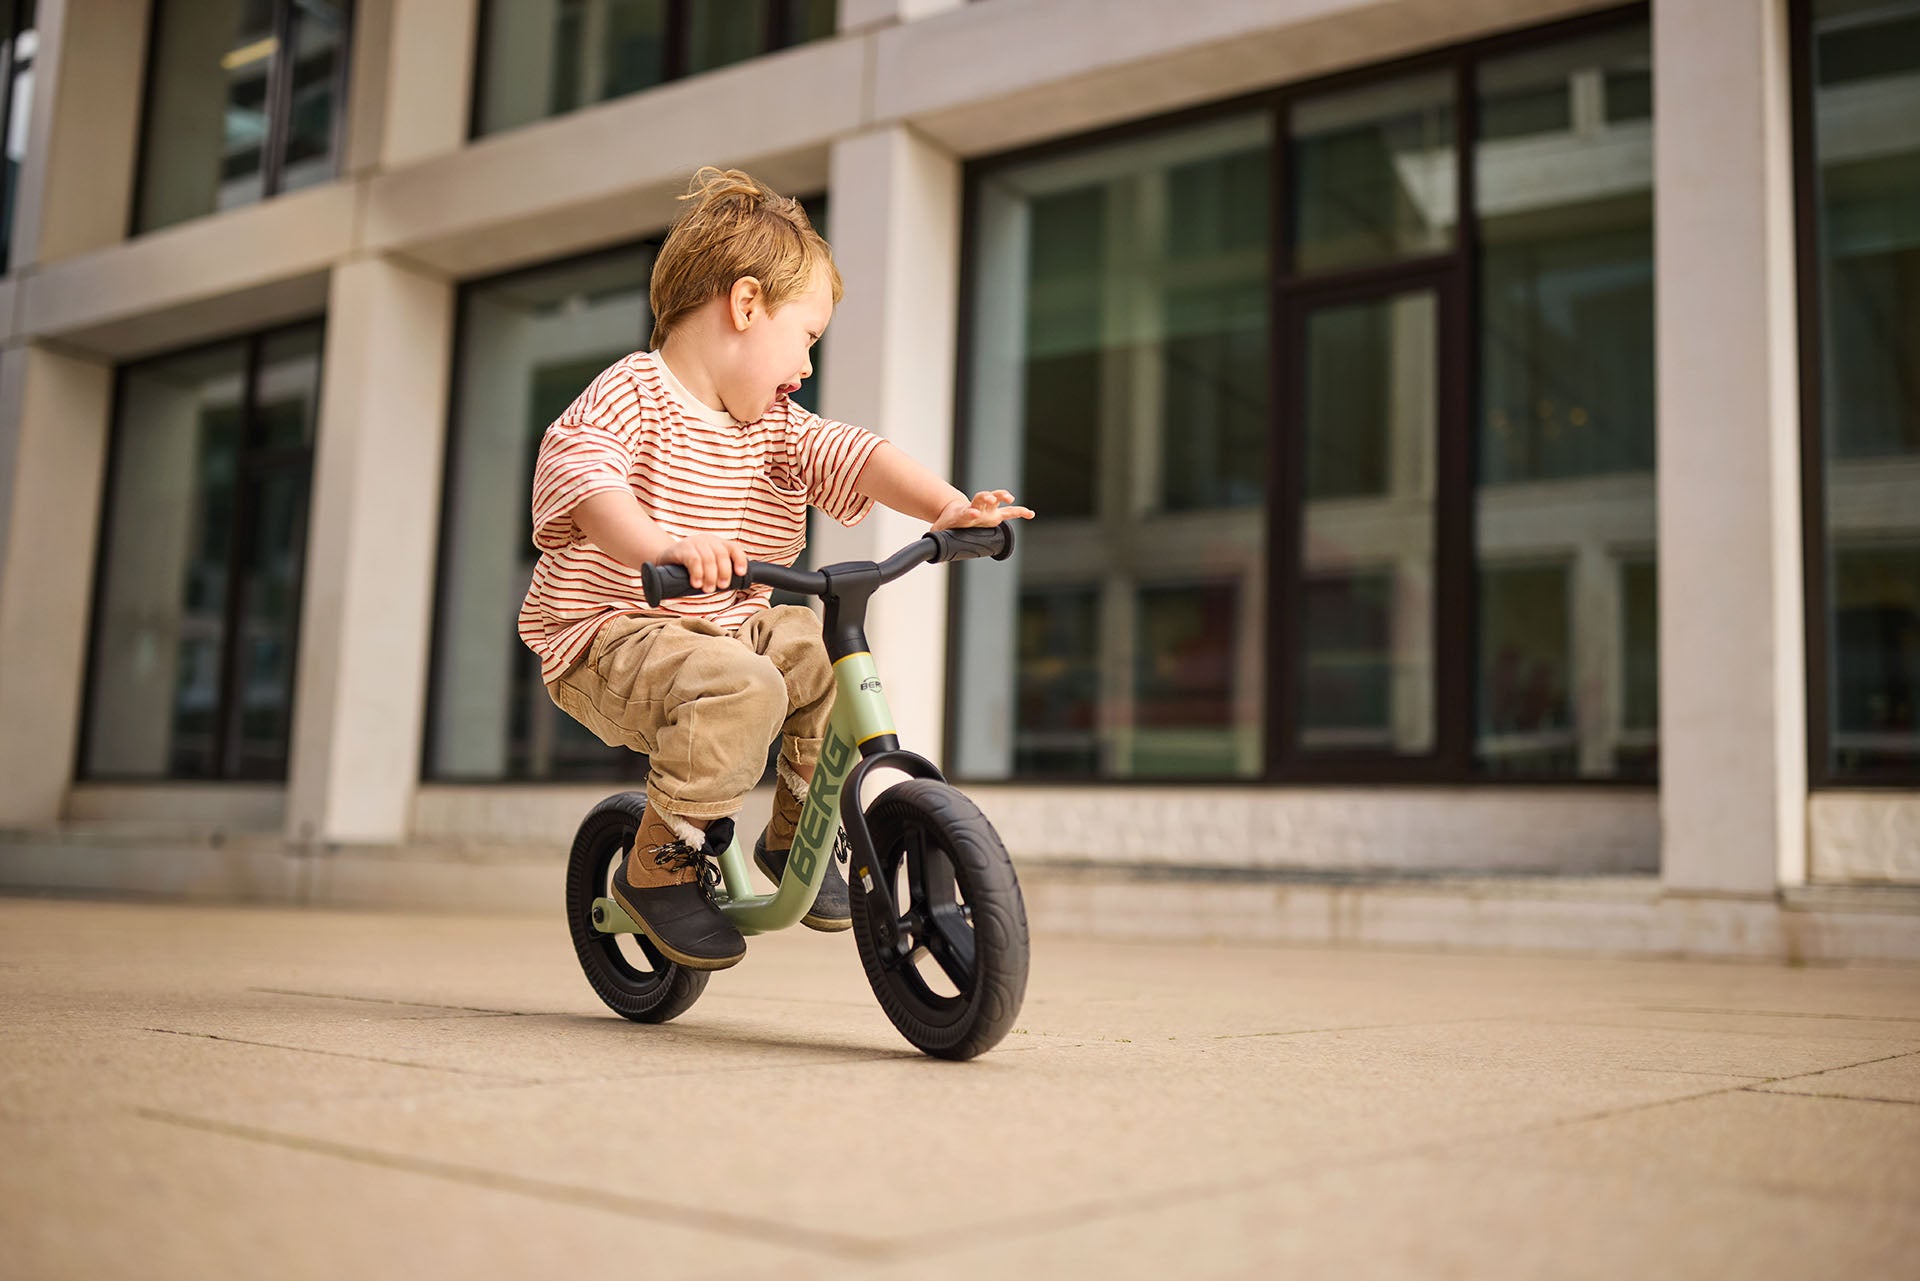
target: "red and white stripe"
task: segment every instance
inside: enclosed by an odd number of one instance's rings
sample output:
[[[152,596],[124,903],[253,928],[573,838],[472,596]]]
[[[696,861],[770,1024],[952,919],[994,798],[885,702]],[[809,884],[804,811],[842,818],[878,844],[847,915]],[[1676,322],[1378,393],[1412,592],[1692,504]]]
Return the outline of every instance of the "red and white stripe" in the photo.
[[[855,489],[855,481],[881,440],[863,429],[820,418],[781,397],[764,418],[752,424],[718,424],[684,413],[660,377],[654,353],[639,352],[604,370],[544,434],[536,463],[532,501],[533,541],[541,553],[518,622],[519,635],[541,658],[543,681],[552,682],[585,651],[600,626],[617,615],[693,616],[734,627],[768,604],[771,589],[715,593],[647,606],[638,572],[587,541],[570,516],[580,501],[601,491],[628,489],[666,532],[681,537],[703,532],[741,542],[751,559],[791,565],[804,547],[806,511],[811,504],[849,526],[863,518],[873,505]]]

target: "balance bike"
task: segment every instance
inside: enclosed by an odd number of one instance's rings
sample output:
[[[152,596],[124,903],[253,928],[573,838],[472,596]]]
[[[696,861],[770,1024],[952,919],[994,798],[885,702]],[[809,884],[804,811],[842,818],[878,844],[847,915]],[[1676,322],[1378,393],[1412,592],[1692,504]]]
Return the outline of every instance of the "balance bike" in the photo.
[[[825,638],[838,693],[780,886],[771,896],[754,894],[738,837],[720,855],[715,902],[744,936],[792,927],[810,910],[832,858],[847,848],[853,938],[875,998],[906,1040],[930,1056],[967,1060],[995,1046],[1010,1030],[1022,1006],[1029,964],[1028,928],[1019,883],[1002,841],[985,817],[929,760],[901,748],[864,631],[867,603],[878,588],[923,564],[1012,555],[1012,527],[932,531],[881,562],[846,562],[811,572],[757,561],[728,590],[760,585],[820,597],[825,603]],[[566,881],[566,917],[579,961],[591,986],[614,1012],[638,1023],[664,1023],[691,1008],[712,976],[668,961],[610,895],[610,878],[633,844],[645,806],[644,792],[626,792],[605,799],[588,813],[573,842]],[[641,573],[648,603],[695,594],[682,565],[646,565]],[[869,809],[861,805],[862,784],[876,767],[911,775],[883,791]]]

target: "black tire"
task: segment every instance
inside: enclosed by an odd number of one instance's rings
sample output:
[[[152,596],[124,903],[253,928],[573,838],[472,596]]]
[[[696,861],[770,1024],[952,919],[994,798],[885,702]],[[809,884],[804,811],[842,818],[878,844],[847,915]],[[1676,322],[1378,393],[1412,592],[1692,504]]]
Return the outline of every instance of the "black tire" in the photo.
[[[688,1010],[705,990],[710,973],[692,970],[667,960],[643,934],[607,934],[593,927],[592,912],[594,899],[608,895],[611,876],[633,842],[646,806],[644,793],[630,792],[613,795],[595,806],[581,823],[572,846],[566,881],[566,908],[568,924],[579,962],[591,986],[611,1010],[632,1021],[661,1024]]]
[[[866,906],[870,896],[857,866],[850,873],[853,930],[863,967],[880,1005],[903,1036],[924,1053],[948,1059],[967,1060],[995,1046],[1010,1031],[1022,1007],[1029,967],[1029,937],[1024,905],[1012,864],[996,831],[967,797],[942,781],[915,779],[887,789],[867,814],[877,862],[871,872],[879,882],[893,888],[903,931],[911,932],[915,946],[906,958],[884,954]]]

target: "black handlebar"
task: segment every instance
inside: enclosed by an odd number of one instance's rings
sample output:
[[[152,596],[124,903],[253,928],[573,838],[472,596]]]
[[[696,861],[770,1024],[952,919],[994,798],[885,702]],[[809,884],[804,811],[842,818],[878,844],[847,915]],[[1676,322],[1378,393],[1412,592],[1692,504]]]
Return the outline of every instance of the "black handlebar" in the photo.
[[[890,582],[923,563],[944,563],[984,557],[1005,561],[1014,551],[1014,532],[1010,521],[994,527],[931,531],[904,547],[883,562],[856,562],[830,567],[836,570],[871,568],[877,570],[881,582]],[[820,571],[806,571],[773,563],[750,561],[746,575],[736,577],[723,591],[741,591],[760,584],[803,595],[823,596],[829,589],[828,576]],[[648,606],[657,608],[663,600],[702,594],[692,587],[686,566],[650,563],[641,567],[642,581]]]

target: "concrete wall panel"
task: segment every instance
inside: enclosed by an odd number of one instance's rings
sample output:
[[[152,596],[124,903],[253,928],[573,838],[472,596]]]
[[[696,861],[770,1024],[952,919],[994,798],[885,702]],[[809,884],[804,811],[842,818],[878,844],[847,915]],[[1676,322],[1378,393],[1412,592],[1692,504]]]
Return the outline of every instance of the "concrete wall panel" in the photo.
[[[39,826],[57,822],[73,772],[89,633],[90,584],[94,573],[101,489],[109,431],[113,374],[109,366],[36,347],[10,349],[0,367],[1,433],[11,438],[10,462],[0,474],[10,491],[5,505],[6,527],[0,534],[0,826]]]
[[[261,317],[297,304],[312,311],[313,283],[351,250],[358,193],[350,184],[336,183],[187,223],[65,261],[27,276],[22,283],[18,325],[26,332],[117,359],[188,344],[224,332],[241,332],[262,322]]]
[[[669,221],[692,170],[707,162],[744,167],[793,191],[824,188],[826,143],[860,124],[865,64],[862,41],[847,38],[811,44],[481,140],[468,147],[379,178],[371,185],[366,247],[408,257],[463,277],[657,230]]]

